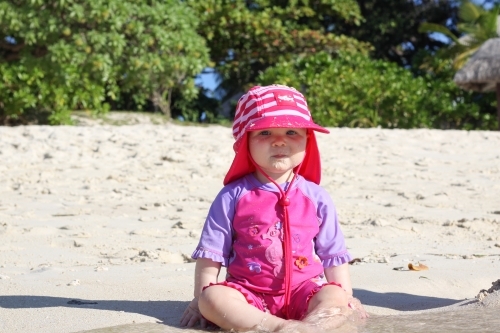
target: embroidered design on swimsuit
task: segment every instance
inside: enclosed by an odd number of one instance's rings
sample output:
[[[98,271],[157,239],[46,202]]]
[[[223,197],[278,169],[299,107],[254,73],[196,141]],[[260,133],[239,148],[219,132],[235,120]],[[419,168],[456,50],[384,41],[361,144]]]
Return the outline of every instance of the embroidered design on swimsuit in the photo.
[[[251,272],[260,273],[261,271],[261,265],[255,262],[251,262],[247,264],[247,266]]]
[[[308,261],[307,257],[301,256],[299,256],[295,261],[295,265],[300,269],[304,268],[304,267],[308,266]]]
[[[268,261],[274,266],[273,270],[273,274],[277,277],[281,278],[284,277],[283,264],[283,255],[282,238],[283,236],[281,231],[282,227],[281,222],[277,222],[274,226],[270,227],[267,233],[262,234],[262,239],[268,239],[272,244],[268,245],[265,251],[265,256]]]
[[[254,226],[250,227],[249,227],[248,231],[251,236],[255,236],[258,235],[259,231],[258,227]]]

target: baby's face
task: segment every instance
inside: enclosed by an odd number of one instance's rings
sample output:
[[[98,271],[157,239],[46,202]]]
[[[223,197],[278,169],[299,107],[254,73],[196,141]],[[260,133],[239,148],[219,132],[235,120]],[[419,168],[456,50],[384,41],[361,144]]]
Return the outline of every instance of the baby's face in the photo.
[[[289,172],[303,161],[305,154],[307,139],[307,129],[279,128],[270,128],[262,130],[249,132],[249,150],[252,157],[257,164],[270,176],[278,176]]]

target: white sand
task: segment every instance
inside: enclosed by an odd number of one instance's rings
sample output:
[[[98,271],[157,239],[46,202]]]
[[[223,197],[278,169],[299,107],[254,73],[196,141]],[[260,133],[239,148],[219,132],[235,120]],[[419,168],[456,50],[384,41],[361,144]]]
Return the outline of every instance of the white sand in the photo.
[[[173,332],[192,294],[194,264],[186,262],[195,246],[210,204],[222,185],[222,180],[233,157],[231,129],[219,126],[199,127],[142,124],[133,126],[21,127],[0,129],[0,332],[73,332],[130,323],[164,322]],[[466,303],[482,305],[473,299],[481,289],[488,289],[493,281],[500,279],[500,133],[426,130],[332,129],[331,135],[318,135],[323,163],[323,185],[331,194],[336,203],[350,252],[363,262],[350,266],[355,294],[372,314],[395,314],[409,311],[456,308]],[[407,271],[407,264],[420,262],[428,266],[427,271]],[[489,304],[498,305],[498,299],[489,298]]]

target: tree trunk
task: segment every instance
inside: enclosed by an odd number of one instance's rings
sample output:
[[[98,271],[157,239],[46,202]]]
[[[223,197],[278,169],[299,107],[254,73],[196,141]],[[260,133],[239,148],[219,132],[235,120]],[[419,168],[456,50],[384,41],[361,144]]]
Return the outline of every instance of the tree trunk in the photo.
[[[170,93],[168,100],[165,100],[161,91],[157,90],[153,91],[151,100],[156,108],[156,105],[162,112],[166,117],[168,119],[172,118],[171,117],[170,102]]]

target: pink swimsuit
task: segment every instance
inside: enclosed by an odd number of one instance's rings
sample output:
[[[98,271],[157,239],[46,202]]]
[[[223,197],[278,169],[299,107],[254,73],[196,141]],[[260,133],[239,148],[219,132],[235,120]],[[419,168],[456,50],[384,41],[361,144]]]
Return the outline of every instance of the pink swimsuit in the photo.
[[[209,258],[226,266],[228,275],[224,284],[241,291],[249,303],[264,311],[283,317],[284,274],[283,245],[283,208],[279,205],[280,191],[272,184],[261,184],[254,176],[250,174],[224,187],[213,202],[204,226],[199,244],[191,257],[196,258]],[[288,210],[292,244],[292,259],[291,302],[292,306],[289,316],[300,320],[307,310],[307,301],[326,282],[323,277],[324,267],[336,266],[347,263],[350,259],[338,221],[334,205],[326,191],[319,186],[299,176],[288,193],[290,203]]]

